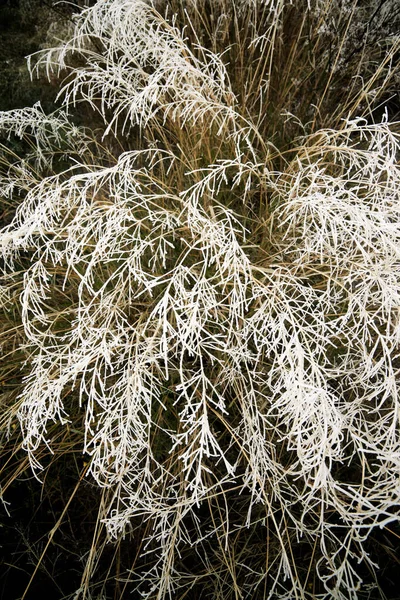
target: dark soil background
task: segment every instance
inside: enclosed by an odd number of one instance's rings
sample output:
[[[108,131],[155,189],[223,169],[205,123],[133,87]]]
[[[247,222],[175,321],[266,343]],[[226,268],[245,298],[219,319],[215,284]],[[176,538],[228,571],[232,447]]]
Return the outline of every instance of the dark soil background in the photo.
[[[73,6],[66,4],[53,6],[52,0],[0,0],[0,110],[5,110],[27,106],[40,101],[45,109],[52,106],[57,90],[44,79],[31,79],[26,66],[26,56],[55,43],[57,38],[67,26],[73,12]]]

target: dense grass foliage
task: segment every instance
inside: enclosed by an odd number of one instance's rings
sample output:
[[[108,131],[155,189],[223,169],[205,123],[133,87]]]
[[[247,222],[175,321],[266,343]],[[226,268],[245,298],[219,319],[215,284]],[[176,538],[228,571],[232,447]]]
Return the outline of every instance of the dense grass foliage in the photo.
[[[103,0],[77,14],[70,37],[61,46],[34,54],[29,63],[32,75],[45,72],[50,80],[59,82],[59,110],[46,115],[40,105],[0,113],[0,127],[3,137],[0,186],[5,222],[0,235],[4,268],[1,286],[3,371],[2,424],[5,451],[16,457],[3,470],[3,488],[13,486],[28,457],[32,471],[46,489],[54,464],[66,455],[83,454],[83,463],[76,462],[76,484],[38,559],[38,569],[77,492],[90,482],[100,497],[91,547],[82,554],[82,581],[73,598],[124,598],[130,589],[148,599],[185,598],[311,598],[344,600],[381,597],[376,565],[368,552],[371,534],[397,524],[400,495],[399,368],[400,312],[399,134],[396,122],[400,18],[394,3],[311,0],[207,0],[168,1]],[[99,582],[102,551],[111,565]],[[117,548],[112,559],[106,554],[107,543]],[[135,555],[124,562],[125,547]]]

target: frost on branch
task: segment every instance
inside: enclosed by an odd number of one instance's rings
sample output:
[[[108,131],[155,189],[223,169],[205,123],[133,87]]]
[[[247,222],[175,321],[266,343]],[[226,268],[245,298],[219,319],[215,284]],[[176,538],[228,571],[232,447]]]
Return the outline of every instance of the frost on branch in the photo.
[[[362,545],[373,528],[395,521],[399,497],[400,450],[398,424],[399,262],[400,257],[398,136],[386,121],[372,125],[361,119],[344,121],[340,130],[323,129],[303,138],[301,149],[273,170],[255,126],[242,116],[221,57],[200,47],[192,51],[175,24],[168,23],[151,6],[138,0],[97,3],[78,17],[74,37],[63,47],[38,58],[50,70],[71,70],[61,94],[65,106],[85,100],[100,112],[105,122],[102,141],[70,125],[65,113],[46,117],[38,107],[0,114],[0,124],[18,136],[31,135],[36,161],[15,162],[6,175],[11,188],[27,175],[13,220],[0,234],[10,291],[20,265],[25,264],[19,299],[30,373],[24,381],[19,418],[32,468],[41,475],[37,452],[43,444],[53,447],[47,432],[52,421],[65,425],[82,413],[83,451],[90,459],[88,474],[111,495],[104,519],[111,539],[120,539],[131,531],[137,519],[149,523],[142,556],[151,556],[150,566],[137,577],[147,597],[167,598],[186,583],[177,561],[186,547],[207,553],[214,538],[224,541],[225,552],[237,531],[267,523],[277,538],[271,568],[270,597],[306,597],[291,549],[305,539],[318,549],[317,573],[324,587],[318,598],[356,598],[361,579],[353,565],[362,559],[374,568]],[[138,126],[138,147],[111,157],[102,142],[111,131],[120,136]],[[250,598],[267,575],[261,562],[254,567],[248,554],[239,566],[253,565],[244,590]],[[250,199],[252,191],[266,190],[270,198],[268,218],[255,218]],[[68,167],[51,169],[52,149],[61,144]],[[165,144],[173,122],[183,134],[181,140]],[[211,133],[219,148],[214,158],[208,150]],[[214,557],[206,566],[211,576],[219,577]],[[73,51],[84,66],[68,66]],[[352,478],[347,475],[353,465],[364,475]],[[200,510],[208,510],[212,516],[203,524]],[[261,228],[263,249],[254,243]]]

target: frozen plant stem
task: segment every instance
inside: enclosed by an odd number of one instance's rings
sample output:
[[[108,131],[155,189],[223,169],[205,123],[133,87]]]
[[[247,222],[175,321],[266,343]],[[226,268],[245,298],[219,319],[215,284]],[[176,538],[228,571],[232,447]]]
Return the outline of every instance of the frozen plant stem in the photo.
[[[23,381],[18,417],[33,471],[40,478],[39,449],[51,445],[49,424],[71,422],[75,398],[84,417],[83,451],[89,459],[88,476],[111,493],[103,518],[110,540],[121,540],[142,521],[148,524],[135,584],[145,598],[174,598],[178,591],[207,580],[206,592],[241,598],[306,598],[356,600],[363,583],[356,562],[376,568],[364,548],[372,530],[398,520],[400,469],[398,365],[400,287],[399,136],[385,114],[379,121],[350,113],[330,128],[320,116],[352,30],[353,5],[327,79],[322,81],[317,113],[280,152],[270,135],[275,125],[267,122],[273,95],[274,62],[283,51],[278,38],[285,33],[286,13],[300,7],[330,24],[323,1],[297,2],[216,2],[219,17],[209,38],[199,30],[202,1],[187,1],[183,12],[164,11],[164,3],[135,0],[109,0],[82,11],[76,18],[73,37],[62,46],[34,56],[33,72],[45,67],[49,76],[66,74],[59,96],[63,110],[47,117],[40,106],[0,113],[0,127],[9,140],[13,134],[29,145],[27,154],[17,160],[4,150],[5,167],[0,183],[2,195],[17,204],[13,220],[0,231],[5,270],[0,297],[4,309],[18,296],[29,375]],[[274,535],[274,545],[255,554],[250,546],[229,550],[243,527],[250,537],[265,524]],[[71,107],[85,101],[102,116],[102,135],[72,124]],[[226,54],[239,52],[240,74],[216,48],[218,36],[228,36],[232,18],[236,37]],[[311,547],[318,590],[308,590],[308,575],[296,564],[304,546]],[[289,60],[292,66],[302,57],[303,22]],[[200,575],[188,572],[182,557],[191,553],[202,566]],[[299,126],[281,105],[282,128]],[[315,41],[315,55],[326,66],[325,55]],[[288,96],[295,93],[287,73]],[[185,33],[179,19],[187,19]]]

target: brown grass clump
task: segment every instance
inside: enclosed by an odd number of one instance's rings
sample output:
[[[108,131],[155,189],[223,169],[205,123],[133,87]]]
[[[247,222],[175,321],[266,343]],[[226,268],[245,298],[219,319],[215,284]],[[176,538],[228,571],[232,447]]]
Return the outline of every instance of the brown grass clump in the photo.
[[[59,110],[47,116],[39,106],[0,113],[0,127],[3,133],[1,194],[8,222],[0,233],[4,268],[1,290],[4,365],[2,427],[4,442],[3,492],[17,485],[27,461],[46,491],[54,523],[42,546],[29,546],[36,566],[21,598],[27,598],[39,570],[48,569],[51,544],[63,549],[64,520],[71,520],[68,557],[81,578],[70,598],[123,598],[133,589],[147,599],[185,598],[307,598],[353,600],[380,592],[369,543],[377,531],[397,524],[400,492],[398,365],[400,285],[399,164],[400,139],[394,119],[399,43],[392,3],[310,0],[145,2],[141,0],[100,1],[76,15],[74,33],[62,46],[38,53],[30,59],[31,72],[60,78]],[[85,497],[94,505],[84,525],[86,548],[74,524],[74,503],[84,509]],[[65,594],[53,559],[53,578],[59,598]]]

